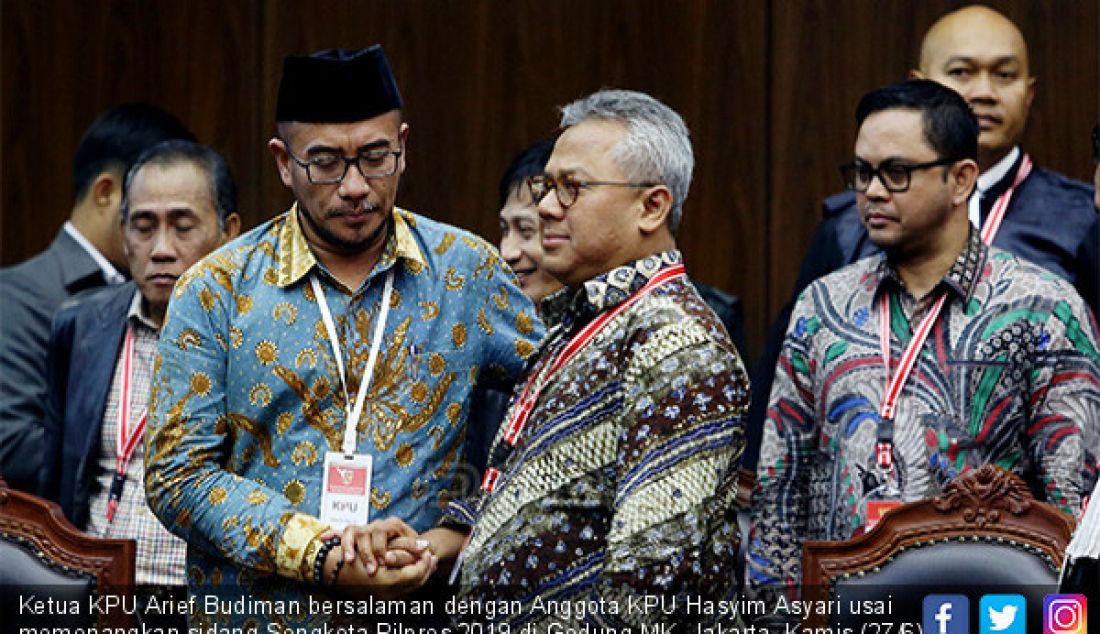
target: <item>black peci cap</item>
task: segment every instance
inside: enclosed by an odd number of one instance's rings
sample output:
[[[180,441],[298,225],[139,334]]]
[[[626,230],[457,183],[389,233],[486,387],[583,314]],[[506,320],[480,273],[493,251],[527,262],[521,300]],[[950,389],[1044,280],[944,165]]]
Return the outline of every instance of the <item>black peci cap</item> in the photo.
[[[395,79],[381,46],[377,44],[363,50],[328,49],[305,56],[290,56],[285,59],[279,90],[276,111],[276,122],[341,123],[365,120],[402,107],[402,103]]]

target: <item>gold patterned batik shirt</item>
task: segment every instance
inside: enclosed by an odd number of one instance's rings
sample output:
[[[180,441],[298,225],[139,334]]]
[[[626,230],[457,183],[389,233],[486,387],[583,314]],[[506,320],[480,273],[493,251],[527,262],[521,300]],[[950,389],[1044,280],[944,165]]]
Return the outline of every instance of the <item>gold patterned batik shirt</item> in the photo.
[[[296,207],[288,212],[236,239],[195,265],[177,284],[160,341],[146,441],[146,489],[151,508],[170,529],[189,543],[188,573],[191,589],[241,585],[253,594],[293,590],[291,580],[310,580],[319,536],[326,528],[319,516],[324,454],[341,448],[345,422],[345,395],[310,277],[318,275],[334,319],[348,373],[347,391],[354,400],[366,364],[387,271],[394,269],[393,292],[383,340],[358,431],[357,451],[373,456],[371,520],[397,515],[419,532],[434,525],[456,484],[474,479],[462,465],[468,395],[482,373],[489,372],[514,380],[544,332],[531,304],[493,247],[471,234],[396,208],[391,236],[382,256],[360,289],[348,289],[329,275],[313,256],[300,229]]]

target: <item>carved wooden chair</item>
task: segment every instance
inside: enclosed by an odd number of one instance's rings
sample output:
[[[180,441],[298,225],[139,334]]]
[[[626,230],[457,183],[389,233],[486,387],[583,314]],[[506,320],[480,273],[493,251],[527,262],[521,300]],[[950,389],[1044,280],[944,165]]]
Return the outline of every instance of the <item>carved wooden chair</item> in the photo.
[[[27,493],[12,489],[0,478],[0,612],[3,616],[3,631],[18,631],[19,627],[86,628],[94,624],[100,627],[134,627],[134,617],[125,613],[122,605],[104,613],[98,613],[90,607],[97,598],[126,595],[132,597],[135,567],[135,545],[134,541],[95,538],[77,530],[63,515],[57,504]]]
[[[980,597],[986,593],[1024,594],[1028,607],[1028,631],[1039,631],[1043,596],[1047,592],[1056,592],[1058,572],[1074,527],[1073,518],[1048,504],[1035,500],[1022,478],[995,465],[986,465],[955,478],[938,497],[903,505],[887,513],[872,530],[851,540],[839,542],[809,541],[803,545],[803,598],[813,600],[840,599],[841,615],[815,615],[807,620],[810,626],[858,627],[868,621],[921,623],[921,603],[926,594],[968,594],[972,615],[978,611]],[[852,601],[887,600],[893,614],[889,616],[851,614]],[[875,608],[874,604],[860,603],[860,607]]]

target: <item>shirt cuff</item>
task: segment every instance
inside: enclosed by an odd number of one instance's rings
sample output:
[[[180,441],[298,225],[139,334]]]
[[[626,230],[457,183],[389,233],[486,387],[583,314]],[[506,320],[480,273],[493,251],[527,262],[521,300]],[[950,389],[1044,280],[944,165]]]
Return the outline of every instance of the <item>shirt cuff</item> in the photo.
[[[318,536],[331,528],[316,517],[298,513],[294,513],[288,520],[280,538],[276,552],[276,562],[278,574],[299,581],[312,582],[314,561],[318,550],[323,543]]]
[[[454,499],[449,501],[438,524],[438,525],[451,528],[468,533],[476,521],[476,514],[473,505],[468,501],[464,499]]]

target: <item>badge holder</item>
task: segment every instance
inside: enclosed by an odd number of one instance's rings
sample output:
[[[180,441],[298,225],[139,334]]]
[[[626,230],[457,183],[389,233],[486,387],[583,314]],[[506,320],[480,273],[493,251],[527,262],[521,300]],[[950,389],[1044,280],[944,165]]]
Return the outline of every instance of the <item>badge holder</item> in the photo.
[[[320,519],[337,529],[342,529],[349,525],[364,525],[368,523],[369,516],[372,466],[372,456],[329,451],[325,456]]]
[[[863,532],[871,531],[886,512],[901,505],[901,492],[898,482],[898,476],[893,454],[892,425],[880,425],[878,439],[876,445],[874,467],[866,474],[869,481],[865,487],[865,492],[862,501],[867,513]]]

